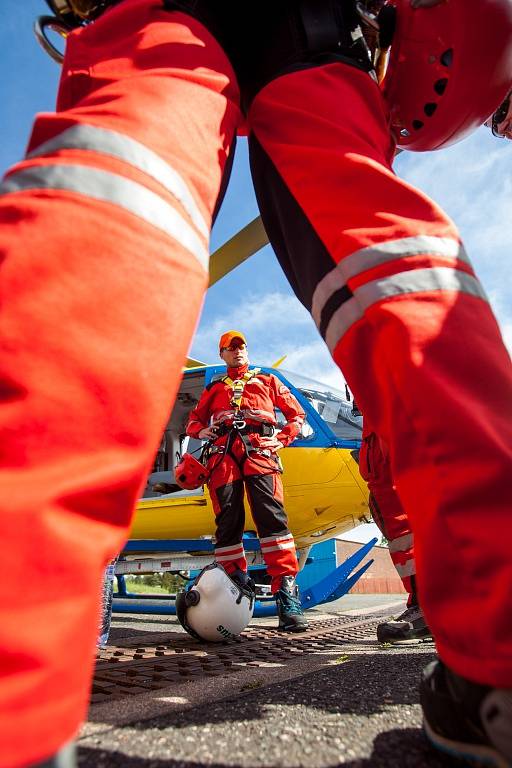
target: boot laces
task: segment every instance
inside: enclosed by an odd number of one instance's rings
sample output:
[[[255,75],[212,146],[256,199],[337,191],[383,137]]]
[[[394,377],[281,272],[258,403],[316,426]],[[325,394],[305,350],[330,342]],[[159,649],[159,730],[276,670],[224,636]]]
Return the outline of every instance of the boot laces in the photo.
[[[303,611],[299,598],[294,596],[285,590],[282,589],[277,592],[277,597],[281,604],[284,612],[289,615],[301,615]]]

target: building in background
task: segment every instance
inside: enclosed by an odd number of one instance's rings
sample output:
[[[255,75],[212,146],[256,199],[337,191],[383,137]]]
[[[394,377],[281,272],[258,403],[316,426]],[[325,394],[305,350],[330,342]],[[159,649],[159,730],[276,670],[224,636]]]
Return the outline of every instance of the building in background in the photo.
[[[375,560],[372,564],[351,589],[350,593],[379,594],[405,594],[405,590],[392,562],[388,547],[375,545],[361,564],[362,566],[371,559]],[[339,565],[363,546],[360,542],[355,542],[342,539],[335,539],[336,553],[336,564]]]

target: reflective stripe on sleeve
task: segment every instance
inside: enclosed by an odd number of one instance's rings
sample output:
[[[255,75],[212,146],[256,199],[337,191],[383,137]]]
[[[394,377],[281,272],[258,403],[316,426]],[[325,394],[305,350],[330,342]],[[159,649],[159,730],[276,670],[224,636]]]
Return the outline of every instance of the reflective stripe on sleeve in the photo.
[[[183,178],[167,163],[158,155],[146,146],[124,134],[93,126],[80,124],[70,127],[60,134],[45,142],[26,155],[28,159],[50,154],[62,149],[86,150],[114,157],[123,161],[146,173],[158,182],[179,201],[199,231],[208,239],[209,228]]]
[[[149,189],[122,176],[87,166],[53,164],[23,169],[7,177],[0,186],[0,194],[20,192],[29,190],[42,191],[50,189],[71,192],[118,206],[157,228],[175,240],[193,255],[206,271],[208,267],[209,256],[208,251],[187,221],[177,212],[175,208]]]
[[[373,281],[363,285],[354,291],[354,295],[364,309],[381,300],[404,294],[444,290],[462,292],[487,300],[486,295],[480,283],[474,276],[456,269],[447,267],[431,267],[433,268],[416,269],[400,273]]]
[[[406,551],[412,547],[414,543],[414,537],[412,533],[410,534],[406,534],[390,541],[388,545],[390,554],[391,553],[403,551]]]
[[[433,268],[415,269],[372,281],[355,289],[353,297],[341,305],[332,316],[325,333],[325,340],[332,354],[337,344],[344,334],[355,322],[363,317],[364,311],[379,301],[413,293],[426,293],[438,291],[452,291],[467,294],[487,301],[485,291],[479,282],[474,276],[456,269],[447,267],[431,267]]]
[[[318,327],[320,327],[322,311],[333,295],[345,286],[349,279],[372,268],[396,259],[425,254],[437,257],[444,257],[451,260],[455,258],[466,263],[470,263],[463,245],[453,238],[449,238],[421,235],[382,243],[361,249],[344,258],[318,283],[313,296],[311,313]]]

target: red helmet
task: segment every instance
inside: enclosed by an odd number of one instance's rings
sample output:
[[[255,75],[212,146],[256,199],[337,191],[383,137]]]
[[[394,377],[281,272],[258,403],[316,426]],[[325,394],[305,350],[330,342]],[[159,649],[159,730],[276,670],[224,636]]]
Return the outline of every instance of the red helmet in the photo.
[[[208,473],[204,465],[190,454],[185,452],[175,469],[175,482],[182,488],[188,490],[193,490],[198,488],[205,484],[208,478]]]
[[[384,94],[390,106],[392,126],[399,146],[405,149],[419,151],[437,149],[457,142],[483,124],[503,100],[509,90],[512,67],[512,0],[450,0],[429,8],[412,9],[409,0],[389,0],[397,9],[396,27],[391,48],[389,67],[383,82]]]

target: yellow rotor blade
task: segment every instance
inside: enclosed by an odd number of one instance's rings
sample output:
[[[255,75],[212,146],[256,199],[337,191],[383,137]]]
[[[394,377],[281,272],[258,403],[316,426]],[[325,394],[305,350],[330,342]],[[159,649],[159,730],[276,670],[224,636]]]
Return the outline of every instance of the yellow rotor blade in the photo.
[[[287,355],[285,355],[280,358],[274,363],[273,363],[271,367],[275,369],[277,369],[284,361],[287,357]]]
[[[185,368],[189,368],[202,367],[206,366],[207,364],[189,357],[186,361],[185,366]]]
[[[213,285],[239,265],[266,245],[269,241],[260,217],[257,217],[213,253],[210,259],[210,275],[209,286]]]

